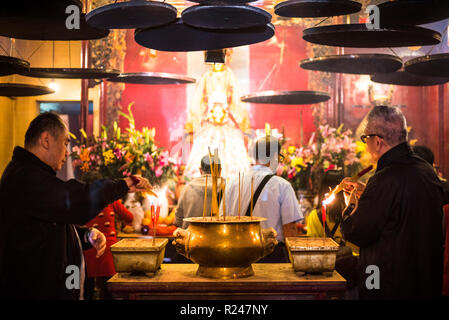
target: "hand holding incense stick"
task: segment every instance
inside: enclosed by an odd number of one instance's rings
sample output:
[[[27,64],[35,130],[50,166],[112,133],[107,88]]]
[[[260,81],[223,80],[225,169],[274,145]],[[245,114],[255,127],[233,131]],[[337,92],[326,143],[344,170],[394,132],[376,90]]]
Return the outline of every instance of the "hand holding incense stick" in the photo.
[[[144,191],[151,195],[155,197],[158,197],[158,195],[152,191],[152,188],[148,181],[145,179],[140,177],[140,178],[134,175],[131,175],[130,177],[133,182],[134,186],[137,190],[138,191]],[[140,184],[140,188],[139,186]]]
[[[351,177],[350,176],[349,182],[357,182],[361,177],[367,173],[372,170],[373,166],[371,164],[370,166],[362,170],[358,173]],[[344,180],[332,190],[329,195],[334,195],[334,196],[344,189],[347,182],[347,181]]]

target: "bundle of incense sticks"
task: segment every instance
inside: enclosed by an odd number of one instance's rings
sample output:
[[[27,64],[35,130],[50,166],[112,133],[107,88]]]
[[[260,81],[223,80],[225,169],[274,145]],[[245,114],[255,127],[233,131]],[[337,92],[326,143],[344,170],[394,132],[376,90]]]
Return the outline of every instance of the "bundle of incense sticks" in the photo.
[[[135,175],[131,175],[130,177],[133,181],[133,183],[137,185],[140,181]],[[159,197],[158,196],[154,191],[153,193],[152,189],[147,189],[145,192],[155,197]]]
[[[373,166],[371,164],[370,166],[362,170],[361,171],[350,178],[350,181],[354,182],[358,181],[361,177],[367,173],[372,170]],[[345,185],[345,184],[343,181],[333,189],[329,194],[329,196],[331,195],[335,195],[344,189]]]

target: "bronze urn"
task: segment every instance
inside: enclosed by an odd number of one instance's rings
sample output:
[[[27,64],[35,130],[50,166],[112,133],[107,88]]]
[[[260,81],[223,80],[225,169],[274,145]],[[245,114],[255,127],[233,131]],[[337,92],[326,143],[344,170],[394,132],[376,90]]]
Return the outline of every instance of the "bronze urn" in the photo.
[[[271,253],[274,249],[277,243],[276,236],[276,231],[272,228],[262,229],[260,223],[266,220],[265,218],[244,216],[240,217],[234,216],[228,216],[224,219],[223,217],[197,217],[183,219],[191,224],[185,229],[178,228],[174,233],[175,239],[173,244],[178,252],[199,265],[197,275],[208,278],[223,279],[231,279],[252,276],[254,272],[251,264],[256,262]]]

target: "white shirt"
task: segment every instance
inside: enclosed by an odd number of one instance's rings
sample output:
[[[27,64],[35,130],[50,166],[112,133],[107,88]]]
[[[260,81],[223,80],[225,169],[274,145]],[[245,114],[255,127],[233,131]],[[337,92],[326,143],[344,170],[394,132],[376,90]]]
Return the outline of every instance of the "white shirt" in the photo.
[[[285,242],[282,230],[282,226],[292,222],[298,222],[304,218],[294,191],[290,183],[286,180],[278,176],[273,176],[264,187],[253,209],[253,216],[262,217],[268,219],[261,223],[262,228],[267,228],[271,227],[275,229],[277,233],[277,240],[281,242]],[[245,215],[247,209],[250,203],[251,193],[251,177],[254,177],[254,193],[265,176],[273,174],[270,168],[260,165],[256,165],[251,167],[250,171],[242,174],[241,183],[241,216]],[[238,178],[230,181],[226,187],[226,214],[230,216],[238,216]],[[222,215],[223,209],[223,201],[221,201],[220,210],[220,215]]]

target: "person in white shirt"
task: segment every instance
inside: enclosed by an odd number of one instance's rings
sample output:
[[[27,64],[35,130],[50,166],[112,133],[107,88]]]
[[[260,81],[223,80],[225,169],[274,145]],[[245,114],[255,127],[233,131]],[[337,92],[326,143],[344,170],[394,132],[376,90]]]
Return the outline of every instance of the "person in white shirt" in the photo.
[[[212,198],[212,184],[210,163],[209,156],[207,155],[202,158],[200,170],[201,176],[196,178],[195,178],[186,185],[181,194],[176,211],[175,218],[175,225],[184,229],[188,229],[189,223],[183,220],[186,218],[195,217],[199,217],[203,216],[204,193],[206,182],[206,176],[208,176],[207,201],[206,213],[209,217],[210,214]],[[221,164],[219,158],[217,163],[219,172],[221,172]],[[220,202],[220,193],[217,198],[217,201]],[[214,160],[211,161],[215,164]]]
[[[273,253],[258,262],[289,262],[288,253],[285,247],[285,237],[298,236],[296,224],[304,219],[294,190],[289,182],[281,177],[275,175],[281,153],[280,152],[281,146],[278,140],[272,137],[258,139],[251,153],[254,159],[256,164],[251,166],[250,171],[242,173],[241,184],[241,215],[245,215],[249,210],[251,194],[251,181],[254,176],[254,195],[265,178],[266,183],[263,187],[258,198],[253,200],[253,210],[252,215],[255,217],[263,217],[268,220],[261,222],[262,229],[271,227],[276,230],[278,243]],[[227,215],[238,216],[238,187],[239,185],[238,178],[230,181],[226,189],[226,193]],[[220,213],[224,209],[220,206]]]

